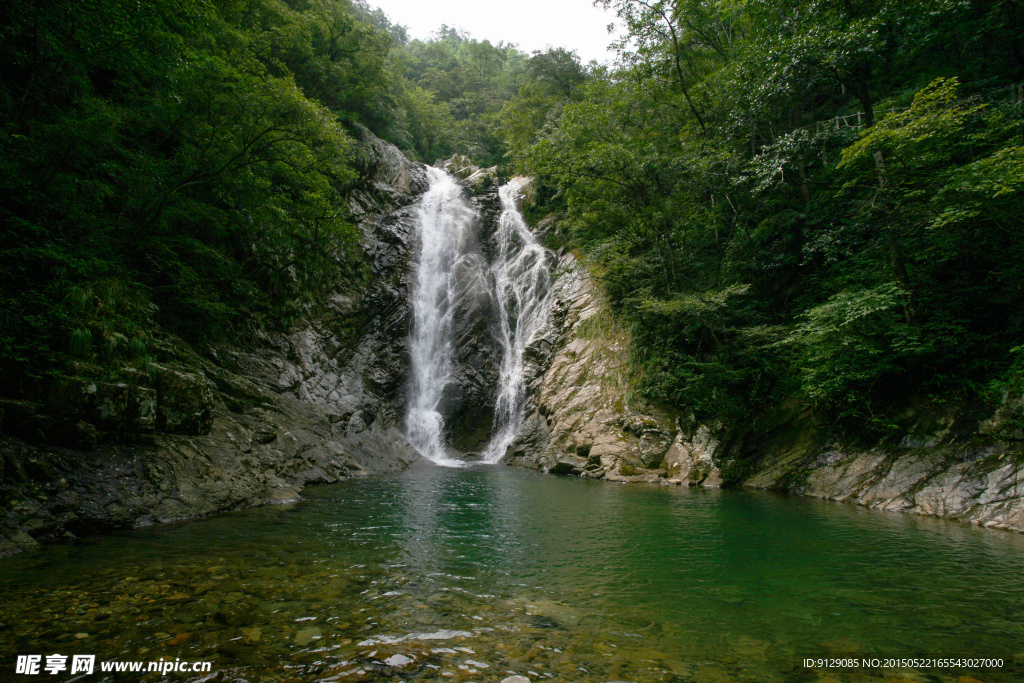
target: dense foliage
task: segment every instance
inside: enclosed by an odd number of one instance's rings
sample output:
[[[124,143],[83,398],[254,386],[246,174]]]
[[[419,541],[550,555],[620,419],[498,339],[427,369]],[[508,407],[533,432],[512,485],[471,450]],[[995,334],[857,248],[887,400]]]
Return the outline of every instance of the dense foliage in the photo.
[[[827,413],[863,426],[886,426],[908,398],[984,396],[1012,376],[1024,333],[1024,33],[1024,4],[1011,0],[884,0],[603,0],[628,27],[615,71],[591,73],[566,94],[565,102],[522,126],[532,93],[525,89],[506,106],[506,140],[517,169],[540,177],[539,202],[559,218],[554,240],[580,248],[598,265],[613,307],[632,325],[637,385],[646,399],[706,417],[736,420],[790,397],[800,397]]]
[[[210,339],[286,320],[328,288],[359,285],[366,272],[345,207],[344,193],[360,180],[353,134],[365,127],[426,163],[457,153],[536,176],[535,211],[557,217],[550,241],[579,248],[598,268],[613,307],[633,330],[636,387],[645,399],[707,418],[739,419],[794,396],[836,416],[878,427],[912,396],[996,396],[1024,376],[1024,250],[1020,221],[1024,211],[1024,5],[1017,0],[600,0],[626,27],[615,69],[581,64],[575,53],[557,48],[530,55],[443,26],[430,40],[412,40],[382,12],[350,0],[27,1],[0,7],[0,355],[5,392],[15,393],[47,372],[99,373],[148,355],[156,327],[192,338]]]
[[[494,164],[505,152],[496,132],[498,112],[526,73],[530,59],[512,47],[476,41],[445,27],[430,41],[408,41],[403,28],[368,6],[348,0],[29,0],[0,7],[0,314],[0,373],[5,393],[17,395],[48,372],[100,375],[149,356],[156,326],[194,340],[236,336],[250,327],[283,322],[324,291],[340,285],[358,286],[367,273],[344,202],[345,191],[359,181],[360,162],[352,137],[362,125],[426,162],[461,151]]]
[[[424,162],[431,163],[457,152],[468,155],[480,165],[488,166],[500,163],[505,150],[498,132],[496,117],[502,106],[516,92],[518,82],[522,80],[527,57],[513,46],[474,40],[456,30],[443,26],[432,41],[416,40],[398,47],[394,53],[395,60],[417,92],[430,94],[432,98],[430,109],[422,111],[410,108],[420,119],[414,130],[410,130],[409,149]]]
[[[351,142],[339,119],[370,120],[379,115],[374,106],[389,44],[353,16],[352,7],[337,3],[290,7],[282,3],[128,2],[55,2],[4,4],[0,58],[0,229],[2,286],[0,345],[7,386],[69,361],[106,362],[145,355],[154,316],[185,334],[202,335],[241,324],[247,314],[265,312],[338,279],[335,263],[353,239],[339,197],[339,188],[356,176],[347,161]]]

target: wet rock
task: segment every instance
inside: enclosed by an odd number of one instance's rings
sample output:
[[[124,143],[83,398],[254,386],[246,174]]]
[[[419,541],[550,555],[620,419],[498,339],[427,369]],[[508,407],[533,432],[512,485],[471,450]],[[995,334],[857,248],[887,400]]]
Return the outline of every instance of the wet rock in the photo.
[[[680,445],[689,455],[689,470],[686,479],[693,485],[715,488],[724,484],[720,469],[715,459],[721,449],[721,440],[714,436],[710,428],[705,425],[700,425],[692,439],[682,441]]]
[[[355,132],[362,152],[357,159],[365,182],[379,194],[388,195],[392,194],[407,198],[426,190],[427,186],[426,174],[421,165],[410,161],[402,152],[392,145],[376,137],[367,129],[361,126],[355,126]],[[355,208],[362,211],[380,211],[380,197],[370,197],[369,206],[363,205]]]
[[[480,170],[472,162],[466,155],[456,154],[449,159],[439,163],[440,168],[455,177],[464,180]]]
[[[198,373],[184,371],[171,367],[157,366],[157,428],[164,432],[188,435],[204,435],[209,433],[213,425],[214,401],[211,382]]]
[[[218,611],[214,614],[214,621],[221,624],[234,627],[247,626],[253,623],[256,619],[256,614],[254,610],[242,607],[237,609],[226,609]]]
[[[672,481],[680,482],[689,480],[690,472],[693,466],[693,460],[691,452],[683,442],[683,434],[679,433],[664,457],[665,471]]]
[[[734,441],[740,450],[755,451],[758,455],[753,471],[744,475],[742,484],[755,488],[775,489],[809,496],[864,505],[878,509],[952,518],[985,526],[1024,532],[1024,467],[1021,447],[1013,442],[989,442],[976,437],[961,444],[947,442],[953,437],[929,438],[917,443],[922,434],[949,434],[960,429],[938,414],[915,420],[908,436],[900,439],[896,447],[889,443],[863,449],[839,446],[826,428],[804,413],[778,411],[784,416],[771,422],[770,429]]]
[[[524,676],[518,675],[514,675],[502,679],[501,683],[530,683],[530,679]]]
[[[282,485],[272,489],[267,497],[267,502],[271,504],[288,504],[296,502],[301,499],[300,491],[298,487],[290,485]]]
[[[551,617],[544,615],[531,615],[529,622],[534,628],[547,629],[554,629],[559,628],[559,624]]]
[[[41,546],[40,544],[26,532],[22,530],[18,530],[8,537],[14,546],[23,551],[28,550],[33,550]]]
[[[457,278],[458,286],[454,292],[453,359],[449,380],[438,407],[445,424],[448,442],[461,452],[480,451],[490,439],[502,353],[493,330],[497,314],[497,305],[493,298],[487,252],[496,217],[494,207],[499,204],[496,168],[484,172],[456,156],[444,164],[456,177],[473,179],[481,196],[475,199],[481,217],[476,237],[463,246]]]
[[[573,475],[579,476],[583,471],[586,464],[584,460],[570,456],[563,456],[556,461],[553,465],[549,467],[548,472],[552,474]]]
[[[188,643],[192,641],[194,637],[193,633],[186,632],[178,634],[166,641],[166,645],[171,646],[180,646]]]
[[[416,661],[412,658],[402,654],[395,654],[383,660],[383,663],[394,668],[401,668]]]
[[[499,182],[497,166],[485,169],[478,169],[469,174],[464,180],[466,185],[476,194],[481,194],[492,188],[496,188]]]

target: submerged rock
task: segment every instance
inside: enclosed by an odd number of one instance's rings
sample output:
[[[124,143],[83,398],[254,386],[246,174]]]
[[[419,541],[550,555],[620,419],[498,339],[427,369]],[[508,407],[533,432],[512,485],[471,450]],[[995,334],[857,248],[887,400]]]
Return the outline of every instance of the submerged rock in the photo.
[[[320,629],[316,627],[311,627],[307,628],[301,629],[295,634],[294,641],[298,646],[303,647],[307,645],[313,641],[322,637],[322,634]]]
[[[416,661],[412,658],[402,654],[395,654],[383,660],[385,665],[395,668],[401,668]]]

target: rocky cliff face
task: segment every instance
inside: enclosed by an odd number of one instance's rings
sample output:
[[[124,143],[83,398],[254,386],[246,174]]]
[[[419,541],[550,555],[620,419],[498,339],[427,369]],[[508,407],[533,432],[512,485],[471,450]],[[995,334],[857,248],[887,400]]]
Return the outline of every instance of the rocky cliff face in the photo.
[[[551,472],[617,481],[660,481],[660,468],[671,445],[675,429],[667,414],[635,411],[629,408],[627,378],[629,338],[613,323],[594,280],[572,253],[561,256],[555,269],[554,301],[548,324],[526,349],[527,406],[525,430],[505,455],[505,463]]]
[[[736,479],[745,486],[782,491],[887,510],[951,518],[988,527],[1024,532],[1024,449],[1019,441],[994,439],[976,431],[973,424],[962,430],[953,430],[954,419],[924,419],[897,443],[884,443],[868,449],[844,446],[811,416],[780,410],[780,421],[774,428],[755,431],[735,439],[720,455],[726,469],[749,460],[751,452],[756,456],[756,465]]]
[[[417,240],[415,199],[427,188],[426,173],[391,146],[365,133],[363,183],[348,196],[374,276],[365,291],[336,292],[317,313],[285,333],[256,339],[250,348],[192,348],[173,338],[164,338],[158,360],[147,373],[125,370],[122,381],[94,383],[70,377],[54,379],[35,401],[0,400],[0,495],[0,556],[83,533],[190,518],[241,507],[296,500],[305,485],[400,470],[419,457],[403,438],[409,371],[410,295]],[[924,417],[902,440],[865,449],[843,445],[807,411],[781,407],[748,426],[703,425],[691,417],[633,405],[628,378],[630,338],[614,321],[593,278],[575,255],[561,254],[554,271],[554,303],[547,323],[526,348],[526,428],[504,457],[506,464],[616,482],[641,482],[712,487],[742,485],[965,521],[1024,532],[1023,391],[1009,395],[993,417],[972,423],[954,414]],[[492,233],[500,210],[497,173],[453,157],[444,168],[460,179],[481,217],[473,261],[456,304],[454,376],[441,408],[455,449],[468,453],[479,450],[490,439],[500,355],[494,331],[496,310],[486,281],[486,264],[494,259]]]
[[[148,373],[126,374],[126,381],[103,384],[66,377],[47,389],[42,401],[5,401],[0,411],[6,437],[0,437],[0,472],[5,509],[0,520],[0,555],[32,548],[40,543],[96,531],[183,519],[241,507],[297,499],[304,485],[399,470],[419,457],[402,436],[408,357],[410,267],[416,244],[415,201],[427,184],[424,168],[407,160],[398,150],[366,133],[363,137],[364,182],[347,197],[375,277],[364,292],[337,292],[322,310],[286,333],[254,340],[251,350],[224,348],[194,349],[175,339],[164,339],[158,364]],[[48,441],[71,448],[39,445]]]
[[[594,280],[574,256],[561,255],[556,271],[556,300],[547,326],[528,348],[528,417],[525,430],[507,452],[505,463],[551,472],[622,482],[641,482],[710,487],[746,486],[864,505],[880,509],[946,517],[995,528],[1024,532],[1024,450],[1019,429],[1022,400],[1009,395],[993,418],[974,423],[955,412],[920,409],[921,417],[904,437],[866,449],[839,445],[835,434],[815,420],[811,411],[786,406],[770,412],[751,426],[700,425],[693,417],[631,407],[627,375],[629,335],[614,325]]]

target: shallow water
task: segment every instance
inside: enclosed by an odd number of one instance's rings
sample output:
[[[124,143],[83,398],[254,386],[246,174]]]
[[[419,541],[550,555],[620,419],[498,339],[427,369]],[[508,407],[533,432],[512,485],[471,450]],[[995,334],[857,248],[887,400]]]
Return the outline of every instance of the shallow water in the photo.
[[[1024,537],[932,519],[757,492],[696,490],[587,481],[490,466],[455,470],[422,465],[396,478],[356,481],[307,490],[307,501],[289,508],[271,507],[101,537],[0,561],[2,678],[11,674],[17,653],[97,654],[98,660],[208,660],[225,681],[499,680],[515,672],[536,681],[780,681],[953,681],[966,673],[985,683],[1024,680]],[[804,668],[804,657],[857,658],[966,657],[1003,658],[1004,668],[974,669],[911,667],[829,670]],[[172,673],[162,680],[189,680],[189,675]],[[104,680],[99,672],[83,681]]]

